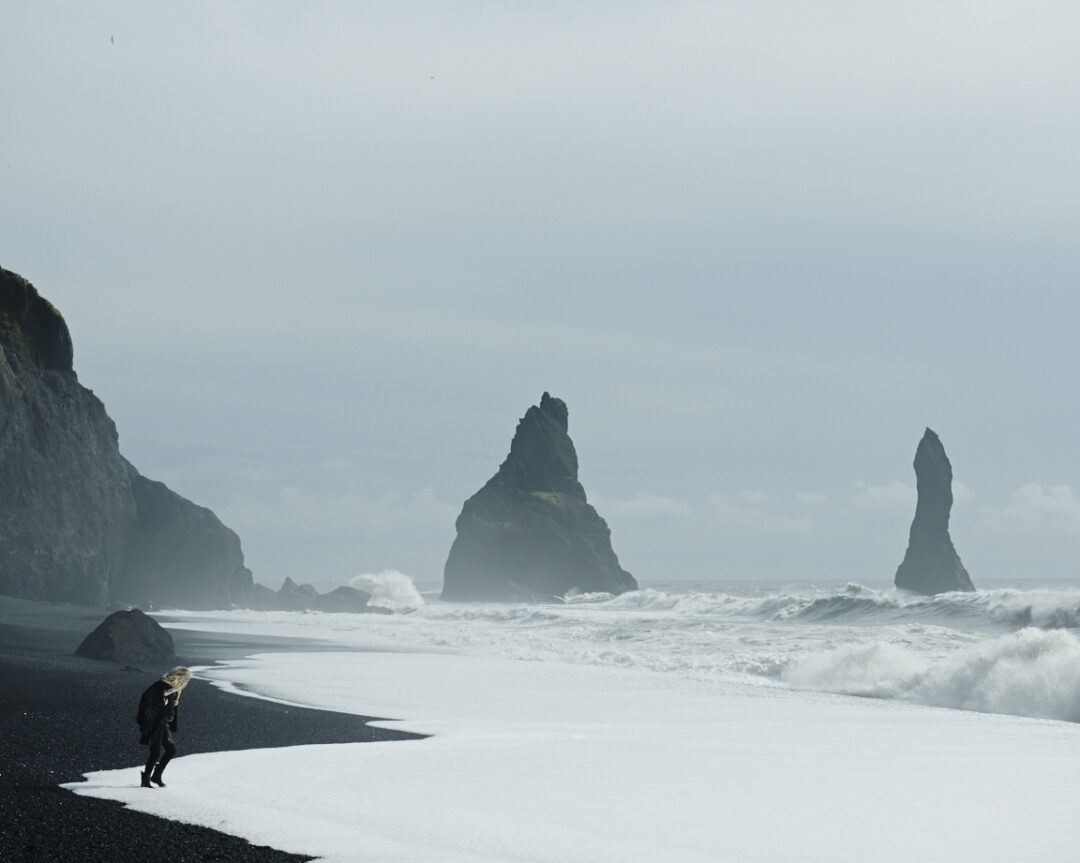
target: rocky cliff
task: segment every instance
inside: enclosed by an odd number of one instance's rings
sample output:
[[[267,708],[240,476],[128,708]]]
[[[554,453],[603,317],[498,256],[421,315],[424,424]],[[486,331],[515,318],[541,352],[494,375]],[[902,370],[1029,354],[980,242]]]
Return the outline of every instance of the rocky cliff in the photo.
[[[952,468],[937,433],[927,428],[917,448],[914,463],[917,481],[918,498],[915,515],[910,529],[909,544],[904,558],[895,575],[895,587],[927,595],[951,591],[971,591],[975,588],[953,545],[949,532],[949,521],[953,502],[952,489]]]
[[[246,603],[252,586],[252,575],[245,565],[238,536],[223,524],[211,510],[197,505],[177,494],[161,483],[143,477],[131,467],[129,476],[136,507],[136,521],[129,533],[125,556],[118,580],[111,586],[110,596],[115,600],[132,604],[196,608],[222,608]]]
[[[244,567],[239,538],[210,512],[143,477],[120,455],[116,429],[99,399],[79,383],[72,364],[72,342],[62,315],[23,278],[0,267],[0,593],[30,599],[105,605],[132,602],[211,608],[245,601],[252,586],[251,573]]]
[[[550,600],[573,591],[620,593],[638,588],[634,576],[622,569],[612,548],[609,527],[587,500],[585,491],[578,479],[578,457],[568,433],[568,409],[563,401],[544,393],[539,406],[531,406],[519,423],[507,457],[495,475],[465,503],[456,523],[457,535],[444,568],[443,600]]]

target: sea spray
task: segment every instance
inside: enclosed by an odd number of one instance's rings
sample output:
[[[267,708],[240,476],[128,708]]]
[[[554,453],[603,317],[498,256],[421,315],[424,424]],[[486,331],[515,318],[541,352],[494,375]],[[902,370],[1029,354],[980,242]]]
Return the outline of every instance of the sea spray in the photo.
[[[410,576],[395,570],[383,570],[377,573],[366,573],[354,577],[349,581],[352,587],[368,592],[371,596],[369,604],[374,606],[388,608],[394,611],[406,611],[418,609],[424,605],[424,601]]]
[[[794,688],[872,697],[901,698],[903,693],[915,687],[925,672],[925,666],[920,655],[901,646],[888,643],[873,643],[842,646],[822,654],[814,654],[793,660],[781,673],[781,679]]]
[[[981,596],[989,620],[1017,627],[1035,626],[1042,629],[1071,628],[1080,628],[1080,590],[1072,589],[1064,591],[1039,589],[1031,590],[1007,589],[987,592]]]
[[[926,705],[1080,722],[1080,639],[1068,631],[1028,628],[987,641],[974,643],[934,662],[914,648],[892,642],[846,646],[821,654],[808,656],[792,661],[780,675],[793,688],[903,700]]]

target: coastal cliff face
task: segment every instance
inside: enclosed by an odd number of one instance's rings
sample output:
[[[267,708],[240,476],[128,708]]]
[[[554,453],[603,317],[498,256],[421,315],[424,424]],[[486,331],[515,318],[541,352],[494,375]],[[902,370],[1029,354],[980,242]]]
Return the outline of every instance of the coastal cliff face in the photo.
[[[184,605],[188,607],[224,607],[247,598],[253,580],[244,565],[239,539],[210,512],[143,477],[120,455],[116,428],[98,397],[79,383],[72,365],[72,341],[62,317],[25,279],[0,267],[0,593],[22,598],[101,605],[124,602]]]
[[[494,476],[465,503],[456,523],[457,534],[444,569],[443,599],[461,601],[550,600],[574,591],[620,593],[638,588],[634,576],[622,569],[612,548],[609,527],[587,500],[585,491],[578,479],[578,460],[568,432],[568,409],[563,401],[544,393],[539,405],[531,407],[519,422],[508,456]]]
[[[927,428],[917,448],[914,464],[917,480],[918,497],[915,515],[910,529],[909,544],[904,558],[895,576],[895,587],[927,595],[951,591],[974,591],[974,586],[953,545],[949,532],[949,520],[953,503],[951,466],[937,433]]]
[[[113,600],[131,604],[148,604],[188,608],[222,608],[246,603],[252,587],[252,575],[245,566],[239,537],[221,522],[211,510],[197,505],[177,494],[162,483],[145,478],[129,465],[129,476],[136,507],[136,520],[130,531],[125,555],[119,576],[111,588],[110,595]]]

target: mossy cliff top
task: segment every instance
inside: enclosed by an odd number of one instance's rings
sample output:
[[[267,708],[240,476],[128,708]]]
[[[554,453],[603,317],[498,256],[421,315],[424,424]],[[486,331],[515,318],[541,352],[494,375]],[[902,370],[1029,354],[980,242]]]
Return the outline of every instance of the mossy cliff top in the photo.
[[[31,283],[17,274],[0,267],[0,345],[12,359],[38,369],[67,372],[73,370],[73,346],[67,326],[59,311],[40,295]]]

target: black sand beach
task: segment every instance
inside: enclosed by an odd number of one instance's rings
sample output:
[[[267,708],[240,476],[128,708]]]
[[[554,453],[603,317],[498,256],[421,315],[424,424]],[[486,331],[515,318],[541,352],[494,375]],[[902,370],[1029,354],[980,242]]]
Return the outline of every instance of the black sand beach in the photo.
[[[107,614],[105,610],[33,603],[0,597],[0,860],[9,863],[25,861],[101,861],[105,863],[134,859],[160,859],[176,863],[187,861],[252,861],[280,863],[310,859],[260,846],[215,831],[131,811],[119,803],[77,795],[58,787],[60,783],[79,781],[89,771],[130,767],[134,787],[147,749],[139,745],[134,713],[141,692],[168,668],[125,670],[116,664],[82,659],[72,655],[82,640]],[[369,727],[363,717],[290,707],[223,692],[203,681],[193,680],[182,695],[177,757],[190,753],[306,744],[415,739],[415,735]],[[296,640],[244,639],[172,630],[180,665],[210,665],[217,660],[283,648],[297,649]],[[168,788],[144,792],[167,794]]]

